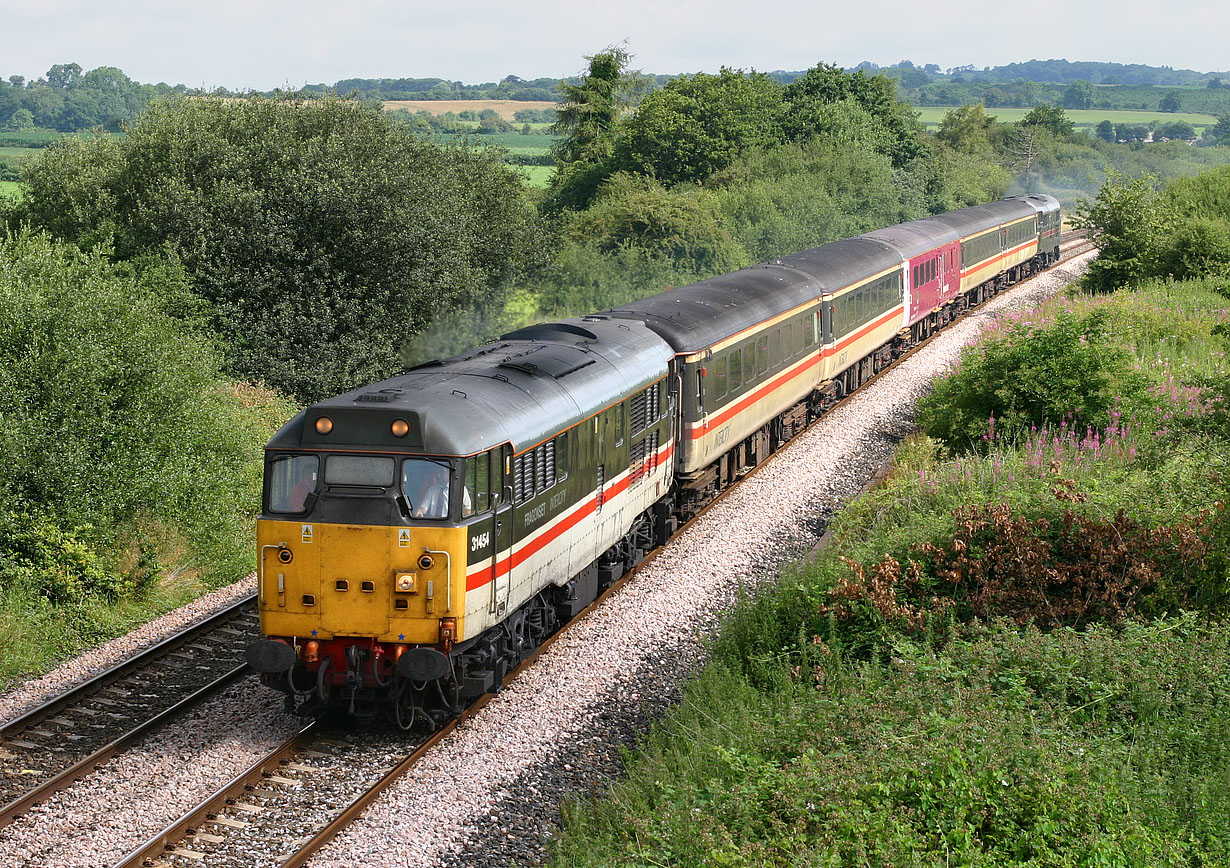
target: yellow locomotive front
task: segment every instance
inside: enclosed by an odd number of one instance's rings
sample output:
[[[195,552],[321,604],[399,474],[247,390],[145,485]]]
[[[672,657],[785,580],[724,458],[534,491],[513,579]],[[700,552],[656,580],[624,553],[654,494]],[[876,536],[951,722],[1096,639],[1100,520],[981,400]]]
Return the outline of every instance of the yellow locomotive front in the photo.
[[[455,456],[425,454],[395,449],[393,445],[421,446],[421,438],[409,437],[413,424],[398,416],[313,408],[290,422],[267,447],[263,510],[258,522],[258,599],[263,639],[250,646],[246,657],[267,685],[286,692],[288,707],[298,699],[310,699],[310,705],[339,706],[360,717],[397,706],[398,693],[410,684],[440,683],[451,675],[450,651],[464,633],[468,529],[460,523],[473,496],[464,478],[465,461]],[[449,696],[436,705],[451,706]]]

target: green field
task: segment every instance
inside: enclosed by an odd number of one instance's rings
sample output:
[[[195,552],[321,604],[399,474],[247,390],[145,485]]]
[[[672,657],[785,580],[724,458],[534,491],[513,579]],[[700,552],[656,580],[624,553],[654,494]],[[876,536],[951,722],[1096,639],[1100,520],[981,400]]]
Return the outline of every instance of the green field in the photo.
[[[41,149],[26,147],[14,147],[0,146],[0,158],[14,158],[21,160],[26,158],[33,154],[37,153]]]
[[[550,181],[556,170],[554,166],[516,166],[516,171],[524,177],[528,186],[541,189],[545,189],[549,185]]]
[[[20,198],[22,191],[22,186],[19,182],[11,181],[0,181],[0,197],[15,197]],[[545,169],[550,167],[541,167]]]
[[[1198,132],[1207,126],[1215,124],[1217,119],[1211,115],[1187,112],[1168,113],[1157,111],[1132,111],[1100,109],[1081,110],[1065,109],[1066,116],[1079,128],[1094,127],[1103,120],[1135,125],[1155,122],[1159,125],[1176,121],[1186,121],[1196,127]],[[926,106],[918,108],[922,122],[930,129],[936,129],[945,114],[954,108],[947,106]],[[1022,120],[1032,109],[1001,107],[987,110],[987,114],[1000,122],[1016,122]]]

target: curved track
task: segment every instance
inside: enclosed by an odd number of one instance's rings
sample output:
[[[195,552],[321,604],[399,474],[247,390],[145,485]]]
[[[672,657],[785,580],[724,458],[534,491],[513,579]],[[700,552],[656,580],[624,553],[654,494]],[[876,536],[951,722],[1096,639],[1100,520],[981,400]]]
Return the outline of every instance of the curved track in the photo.
[[[347,731],[345,744],[333,739],[324,724],[315,721],[117,864],[115,868],[167,865],[241,866],[258,864],[297,868],[309,860],[433,746],[488,703],[487,694],[419,744],[402,746],[400,755],[390,758],[388,741],[355,745],[356,733]],[[1061,244],[1060,264],[1094,246],[1081,232],[1068,232]],[[567,623],[506,677],[504,684],[509,683],[569,629]],[[570,624],[598,606],[636,575],[634,569],[606,590]],[[734,486],[725,489],[681,528],[688,526],[734,490]],[[331,774],[351,774],[350,781],[341,785],[326,779]],[[651,551],[641,566],[649,564],[663,549]],[[904,359],[926,344],[926,340],[902,355]]]

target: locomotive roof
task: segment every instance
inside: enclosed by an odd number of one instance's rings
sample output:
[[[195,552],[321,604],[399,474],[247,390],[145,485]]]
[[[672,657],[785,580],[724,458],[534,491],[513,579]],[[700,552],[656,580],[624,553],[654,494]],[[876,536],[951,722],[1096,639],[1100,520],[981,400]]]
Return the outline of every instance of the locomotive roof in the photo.
[[[639,320],[663,337],[677,353],[687,354],[699,351],[767,319],[900,264],[902,256],[882,241],[862,237],[846,239],[672,290],[607,311],[604,315],[623,320]]]
[[[641,323],[586,318],[532,326],[448,360],[428,363],[389,379],[326,400],[307,408],[284,426],[268,445],[268,449],[319,449],[396,451],[445,455],[470,455],[509,441],[518,453],[589,417],[615,401],[666,375],[671,349]],[[315,421],[323,415],[333,420],[333,430],[325,436],[316,432]],[[403,438],[393,436],[390,425],[397,418],[409,423],[409,431]]]
[[[1024,196],[1012,197],[1012,198],[1026,203],[1040,212],[1057,212],[1060,208],[1060,203],[1056,198],[1047,194],[1029,194]]]

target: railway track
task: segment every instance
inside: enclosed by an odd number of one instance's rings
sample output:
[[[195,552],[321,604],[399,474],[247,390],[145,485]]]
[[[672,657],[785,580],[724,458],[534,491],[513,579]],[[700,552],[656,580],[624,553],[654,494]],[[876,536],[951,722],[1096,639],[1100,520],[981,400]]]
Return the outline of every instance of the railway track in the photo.
[[[347,731],[335,734],[322,722],[311,723],[114,866],[120,868],[159,868],[208,865],[212,868],[258,865],[291,868],[303,866],[438,742],[485,706],[491,695],[484,696],[429,737],[407,746],[403,736],[381,737],[379,733]],[[664,549],[650,551],[642,565],[616,582],[575,619],[556,632],[504,679],[506,686],[591,610],[617,592]],[[1094,246],[1081,232],[1069,232],[1062,238],[1059,265]],[[727,488],[682,527],[681,531],[734,491],[735,486]],[[928,342],[924,341],[904,355],[904,359]],[[754,475],[767,461],[747,474]]]
[[[54,793],[64,789],[163,724],[250,673],[242,658],[244,645],[259,634],[254,595],[227,608],[35,708],[0,728],[0,829]]]

